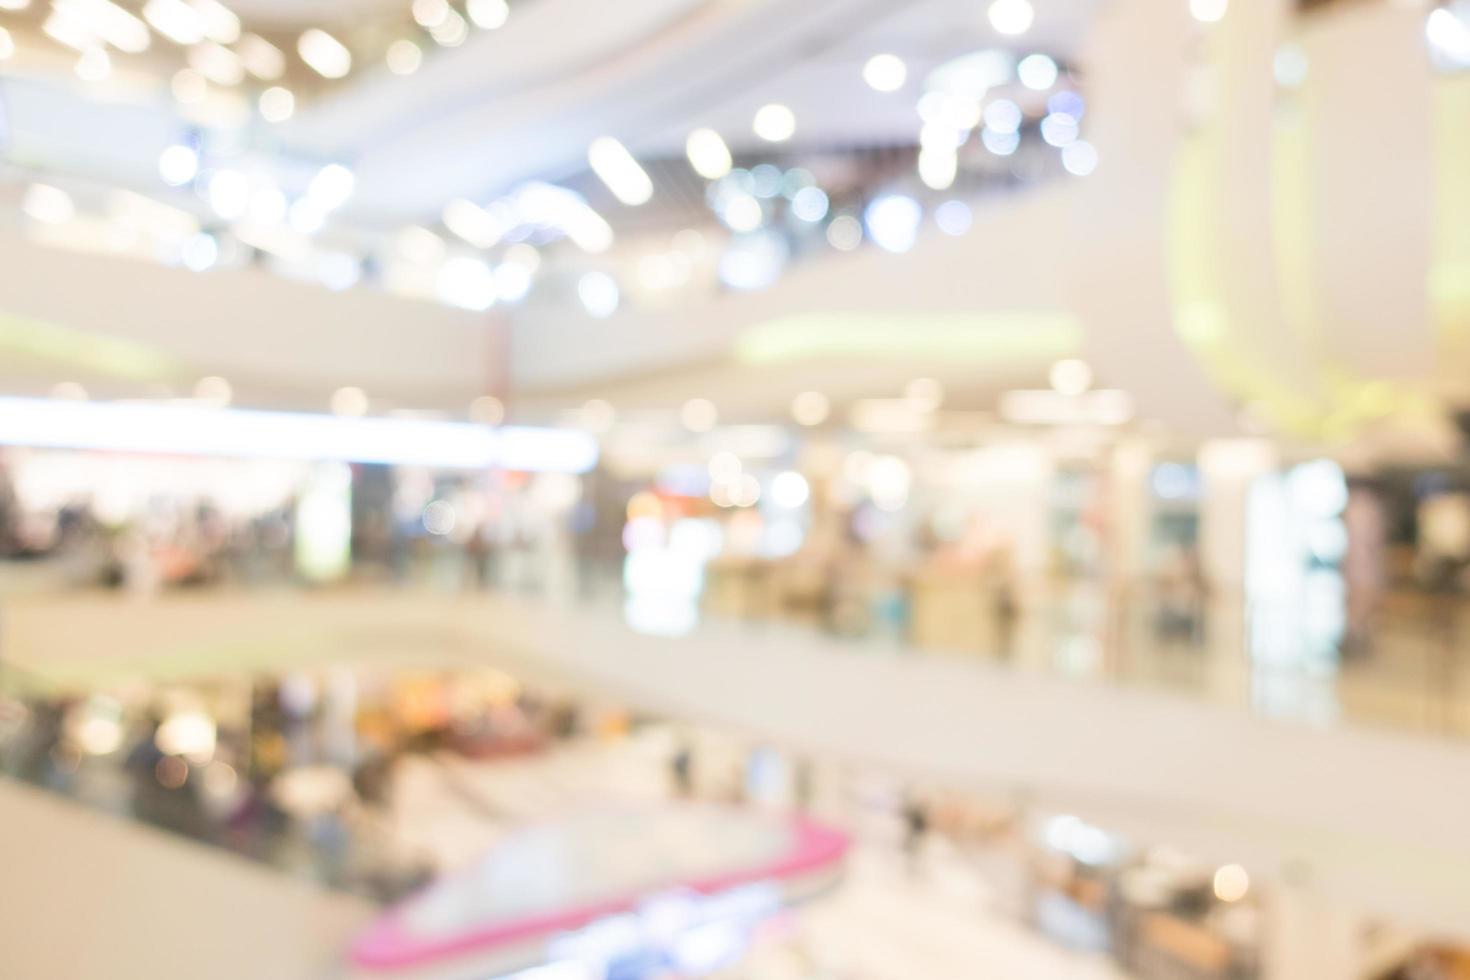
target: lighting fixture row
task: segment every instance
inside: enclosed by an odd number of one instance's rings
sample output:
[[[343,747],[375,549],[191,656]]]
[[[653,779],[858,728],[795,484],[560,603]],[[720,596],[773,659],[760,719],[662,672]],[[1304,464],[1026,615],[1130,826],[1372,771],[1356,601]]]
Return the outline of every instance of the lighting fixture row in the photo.
[[[218,0],[147,0],[136,14],[111,0],[51,0],[51,9],[42,24],[42,32],[56,42],[79,53],[75,71],[84,81],[101,82],[112,74],[111,50],[134,55],[150,49],[154,33],[187,49],[187,64],[170,79],[175,99],[184,104],[200,102],[207,96],[209,83],[232,88],[251,76],[265,83],[277,82],[286,74],[287,54],[263,37],[243,30],[239,16]],[[443,47],[457,46],[467,39],[471,25],[484,30],[496,30],[507,22],[511,10],[506,0],[467,0],[463,14],[447,0],[414,0],[410,10],[415,22]],[[334,80],[346,77],[354,68],[353,52],[337,37],[321,27],[310,27],[296,37],[295,50],[303,63],[323,78]],[[391,43],[385,54],[386,67],[395,74],[408,75],[420,69],[424,50],[413,39],[401,38]],[[268,122],[282,122],[294,112],[295,98],[291,91],[277,85],[262,93],[259,109]],[[10,31],[0,25],[0,62],[14,56],[17,44]],[[35,0],[0,0],[0,11],[20,11],[29,8]]]

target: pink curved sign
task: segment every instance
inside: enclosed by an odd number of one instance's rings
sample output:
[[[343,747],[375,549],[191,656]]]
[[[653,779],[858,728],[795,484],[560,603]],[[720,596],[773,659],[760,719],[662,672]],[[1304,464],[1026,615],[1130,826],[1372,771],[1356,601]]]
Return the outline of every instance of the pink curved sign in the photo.
[[[688,807],[663,811],[584,814],[563,822],[534,827],[511,836],[471,867],[442,879],[383,915],[351,946],[351,959],[358,967],[372,971],[413,969],[460,957],[492,958],[519,969],[544,957],[547,943],[609,918],[636,912],[650,899],[669,894],[711,898],[752,886],[769,886],[782,902],[792,901],[839,869],[850,839],[841,832],[805,819],[780,819],[734,810]]]

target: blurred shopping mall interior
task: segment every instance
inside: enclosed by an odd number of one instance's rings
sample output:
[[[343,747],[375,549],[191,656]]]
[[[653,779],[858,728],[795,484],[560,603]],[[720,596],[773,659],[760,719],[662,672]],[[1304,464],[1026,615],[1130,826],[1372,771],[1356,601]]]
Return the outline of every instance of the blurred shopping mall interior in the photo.
[[[0,977],[10,980],[1426,980],[1470,979],[1470,0],[0,0]]]

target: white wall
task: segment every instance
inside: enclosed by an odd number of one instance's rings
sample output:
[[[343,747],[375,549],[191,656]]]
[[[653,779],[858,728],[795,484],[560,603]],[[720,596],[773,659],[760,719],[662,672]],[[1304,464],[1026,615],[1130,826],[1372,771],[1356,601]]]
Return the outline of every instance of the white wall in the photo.
[[[404,403],[404,407],[465,407],[471,398],[493,388],[504,371],[497,317],[392,296],[365,287],[336,293],[316,285],[292,282],[256,269],[216,270],[199,274],[142,261],[41,248],[11,233],[0,238],[0,316],[31,318],[66,328],[127,339],[156,349],[182,364],[186,389],[202,374],[223,374],[241,390],[280,391],[287,396],[324,398],[336,387],[351,384]],[[5,361],[0,357],[0,386],[6,382]]]

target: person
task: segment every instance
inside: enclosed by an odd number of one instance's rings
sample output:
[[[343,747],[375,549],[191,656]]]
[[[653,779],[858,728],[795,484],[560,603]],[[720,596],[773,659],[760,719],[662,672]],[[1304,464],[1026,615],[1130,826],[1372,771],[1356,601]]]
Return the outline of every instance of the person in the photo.
[[[63,782],[56,763],[59,750],[62,744],[64,722],[68,706],[65,701],[43,701],[32,705],[30,723],[17,753],[16,772],[25,781],[51,788],[61,788]]]
[[[1382,501],[1375,489],[1360,482],[1351,487],[1344,515],[1348,543],[1343,565],[1343,575],[1347,589],[1347,632],[1343,643],[1344,653],[1362,653],[1370,649],[1379,610],[1385,590],[1387,527]]]
[[[135,816],[141,821],[200,840],[208,840],[212,835],[212,827],[200,796],[198,781],[185,757],[165,753],[157,746],[157,736],[161,721],[153,714],[145,727],[143,735],[128,754],[124,766],[133,778],[132,808]]]
[[[686,799],[693,796],[693,755],[692,746],[686,741],[679,746],[671,760],[671,773],[675,795]]]
[[[391,803],[391,792],[397,757],[392,752],[376,751],[366,755],[353,771],[352,780],[357,796],[366,808],[387,812]]]
[[[905,828],[905,838],[904,845],[911,862],[916,865],[930,826],[929,814],[926,806],[918,797],[911,795],[906,799],[903,808],[903,817]]]

